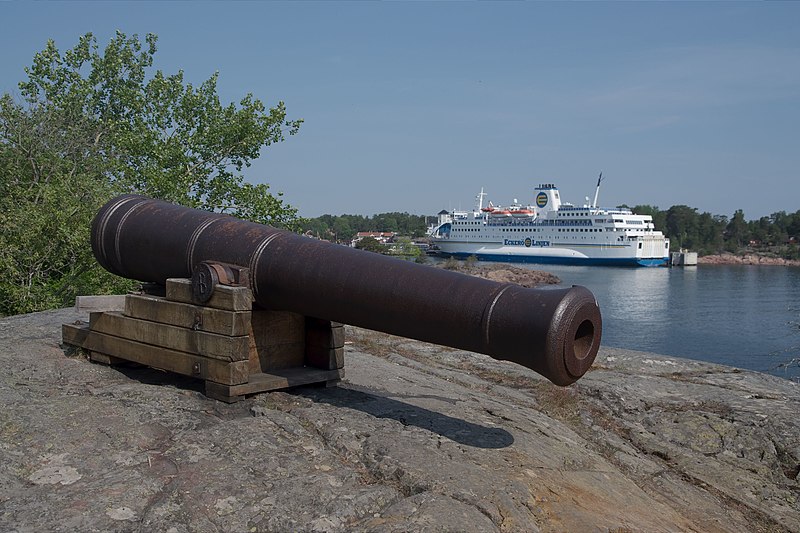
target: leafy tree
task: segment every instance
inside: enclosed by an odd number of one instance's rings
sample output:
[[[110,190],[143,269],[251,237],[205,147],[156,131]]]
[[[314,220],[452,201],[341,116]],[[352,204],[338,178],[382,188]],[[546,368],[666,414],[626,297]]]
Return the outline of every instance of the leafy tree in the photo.
[[[697,250],[704,254],[717,253],[723,249],[723,233],[724,229],[727,224],[727,219],[724,217],[716,217],[707,212],[703,212],[698,219],[698,239],[696,243]]]
[[[328,214],[312,219],[306,220],[303,225],[303,230],[322,235],[321,224],[332,231],[338,224],[340,229],[346,227],[355,234],[355,232],[366,231],[396,232],[402,235],[414,237],[423,237],[427,231],[426,217],[422,215],[413,215],[406,213],[393,212],[376,214],[371,217],[366,217],[359,215],[345,215],[335,216]]]
[[[789,237],[793,237],[796,239],[800,239],[800,209],[788,217],[789,219],[786,227],[786,231]]]
[[[268,110],[261,101],[248,94],[237,104],[222,105],[217,94],[217,74],[197,86],[185,82],[182,71],[171,75],[152,69],[157,39],[149,33],[143,41],[118,32],[102,52],[92,34],[83,35],[76,46],[62,54],[50,40],[26,70],[28,79],[19,84],[21,102],[7,94],[0,97],[0,267],[5,274],[0,280],[0,314],[13,314],[69,304],[78,293],[110,291],[126,284],[102,272],[91,257],[87,233],[92,215],[114,194],[125,192],[140,193],[197,208],[213,210],[292,229],[300,229],[296,208],[286,205],[278,195],[269,194],[268,185],[245,183],[242,173],[263,148],[297,132],[302,121],[288,120],[282,101]]]
[[[697,241],[697,209],[682,205],[677,205],[669,208],[666,217],[666,230],[670,238],[673,248],[692,248]]]
[[[304,232],[318,238],[327,240],[332,236],[331,234],[330,227],[320,219],[307,219],[303,225]]]
[[[752,239],[761,244],[769,244],[769,238],[770,222],[769,217],[765,216],[756,221],[751,221],[747,222],[748,231]]]
[[[331,228],[337,242],[350,242],[353,238],[357,231],[352,229],[351,225],[346,217],[338,217],[334,222],[333,227]]]
[[[375,215],[370,222],[373,231],[398,232],[400,231],[398,222],[395,216],[389,212],[384,214]]]
[[[382,244],[376,239],[372,237],[364,237],[357,242],[355,246],[358,249],[382,254],[386,252],[386,247]]]
[[[735,211],[734,216],[726,227],[727,247],[729,251],[736,251],[749,241],[749,233],[746,221],[745,221],[743,211],[740,209]]]
[[[789,239],[788,228],[789,223],[791,220],[791,215],[788,215],[784,210],[771,214],[770,218],[771,226],[770,224],[769,238],[772,243],[779,244],[785,242]]]
[[[393,249],[393,254],[401,256],[410,260],[416,260],[422,253],[419,247],[415,245],[409,237],[400,237],[396,239]]]

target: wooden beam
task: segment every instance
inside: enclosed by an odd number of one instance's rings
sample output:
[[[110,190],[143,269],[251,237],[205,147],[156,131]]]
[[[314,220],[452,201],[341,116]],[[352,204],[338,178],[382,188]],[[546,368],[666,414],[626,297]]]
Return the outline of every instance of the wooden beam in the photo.
[[[241,336],[233,337],[173,326],[129,317],[113,312],[90,314],[92,331],[108,334],[138,342],[225,361],[239,361],[248,359],[249,353],[249,340],[247,336]]]
[[[89,324],[62,324],[62,343],[65,344],[77,347],[82,348],[89,332]]]
[[[344,351],[345,333],[343,325],[325,320],[310,317],[306,317],[305,324],[306,331],[305,342],[305,361],[306,365],[326,370],[344,368]]]
[[[266,310],[255,310],[252,314],[252,332],[251,351],[256,351],[260,364],[260,371],[269,372],[283,368],[300,367],[304,366],[305,342],[305,317],[296,313]],[[251,356],[254,360],[257,356]]]
[[[157,368],[228,385],[244,384],[249,380],[248,361],[227,362],[178,351],[150,345],[98,332],[93,331],[88,334],[84,344],[84,348],[96,352]]]
[[[76,311],[84,313],[108,311],[122,311],[125,303],[125,295],[89,295],[87,296],[77,296],[75,304]]]
[[[290,368],[267,373],[252,374],[247,383],[230,386],[206,381],[206,395],[227,402],[234,402],[240,400],[244,395],[312,384],[327,383],[341,380],[344,376],[344,369],[324,370],[308,368]]]
[[[218,309],[178,302],[170,301],[163,297],[144,295],[128,295],[125,301],[124,314],[129,317],[152,321],[190,329],[231,336],[239,336],[248,335],[251,314],[250,310],[237,312]]]

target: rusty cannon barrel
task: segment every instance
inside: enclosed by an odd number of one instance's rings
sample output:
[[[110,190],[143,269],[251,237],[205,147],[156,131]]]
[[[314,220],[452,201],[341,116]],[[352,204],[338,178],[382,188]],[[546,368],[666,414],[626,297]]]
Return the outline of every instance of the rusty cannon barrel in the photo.
[[[191,277],[195,268],[206,260],[250,268],[250,283],[256,303],[268,309],[288,311],[442,345],[486,354],[496,359],[512,361],[535,371],[559,385],[568,385],[582,376],[590,367],[599,349],[602,325],[600,312],[594,295],[584,287],[533,289],[507,283],[500,283],[325,242],[213,212],[192,209],[136,195],[122,195],[103,206],[92,222],[91,239],[94,255],[102,266],[114,274],[139,281],[163,283],[169,278]]]

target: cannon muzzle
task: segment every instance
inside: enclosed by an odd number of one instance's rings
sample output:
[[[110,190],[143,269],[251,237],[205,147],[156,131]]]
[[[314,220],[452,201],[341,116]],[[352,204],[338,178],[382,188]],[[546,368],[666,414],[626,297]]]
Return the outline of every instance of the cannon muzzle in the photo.
[[[137,195],[122,195],[103,206],[92,223],[91,243],[95,257],[102,266],[114,274],[139,281],[163,283],[169,278],[191,277],[196,266],[207,260],[250,268],[250,286],[257,304],[268,309],[288,311],[442,345],[486,354],[496,359],[512,361],[535,371],[561,386],[573,383],[589,369],[599,349],[602,326],[600,311],[592,293],[584,287],[531,289],[508,283],[500,283],[325,242],[221,214],[183,207]]]

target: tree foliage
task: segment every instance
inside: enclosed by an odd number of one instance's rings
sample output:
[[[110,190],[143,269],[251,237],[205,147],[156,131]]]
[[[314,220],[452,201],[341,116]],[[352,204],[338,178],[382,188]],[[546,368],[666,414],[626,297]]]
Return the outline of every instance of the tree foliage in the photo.
[[[663,231],[670,238],[672,249],[686,248],[705,254],[719,253],[724,251],[737,252],[747,249],[770,252],[788,259],[797,259],[800,255],[800,251],[796,243],[800,237],[800,210],[792,214],[781,211],[757,220],[747,221],[742,210],[736,210],[731,218],[721,215],[713,215],[707,212],[698,213],[698,209],[683,205],[672,206],[666,211],[659,210],[656,206],[640,205],[633,208],[634,213],[652,215],[656,228]]]
[[[366,251],[368,251],[382,254],[386,252],[386,246],[373,237],[364,237],[355,244],[355,248]]]
[[[52,40],[34,57],[32,65],[26,69],[27,79],[19,84],[21,100],[7,94],[0,97],[0,267],[5,274],[0,281],[0,314],[14,314],[68,304],[80,293],[112,291],[126,284],[103,273],[92,259],[88,241],[89,224],[96,210],[113,195],[125,192],[138,193],[197,208],[229,213],[236,216],[291,229],[300,229],[296,210],[268,191],[268,185],[246,183],[242,173],[264,148],[297,132],[302,120],[287,120],[283,102],[269,108],[249,93],[236,104],[223,105],[217,93],[217,73],[197,86],[185,81],[182,71],[169,75],[153,68],[157,37],[148,33],[144,42],[119,32],[102,51],[92,33],[82,36],[75,47],[61,53]]]
[[[375,231],[384,232],[395,232],[402,235],[414,238],[425,236],[427,230],[426,217],[422,215],[415,215],[407,213],[393,212],[377,214],[372,216],[352,215],[347,214],[338,216],[327,214],[316,218],[304,220],[303,230],[317,237],[338,242],[350,242],[357,232]]]
[[[421,249],[417,246],[414,243],[410,237],[405,236],[403,237],[398,237],[390,247],[389,254],[399,256],[408,260],[416,260],[423,255]]]

